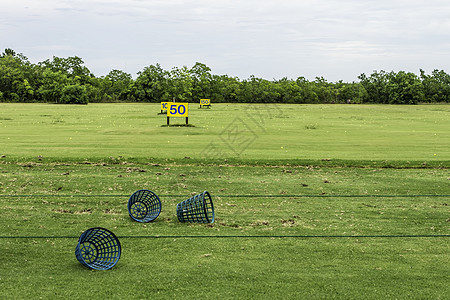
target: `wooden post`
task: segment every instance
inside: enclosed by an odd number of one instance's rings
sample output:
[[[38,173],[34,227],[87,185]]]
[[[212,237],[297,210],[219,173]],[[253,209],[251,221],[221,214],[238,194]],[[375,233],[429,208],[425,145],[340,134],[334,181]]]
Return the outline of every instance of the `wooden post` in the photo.
[[[186,117],[186,125],[188,125],[188,117]]]
[[[167,116],[167,126],[171,125],[170,124],[170,118],[171,117]]]

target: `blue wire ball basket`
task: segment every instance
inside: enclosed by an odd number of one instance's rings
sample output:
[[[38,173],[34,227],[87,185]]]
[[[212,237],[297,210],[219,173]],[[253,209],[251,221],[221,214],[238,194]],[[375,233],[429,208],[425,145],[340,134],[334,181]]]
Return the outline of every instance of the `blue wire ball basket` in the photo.
[[[137,191],[130,196],[128,203],[128,210],[130,217],[134,220],[138,222],[150,222],[155,220],[159,215],[161,211],[161,202],[158,196],[153,192],[149,190],[142,189]]]
[[[181,222],[204,223],[213,223],[215,218],[213,202],[209,192],[205,191],[202,193],[194,196],[180,203],[178,203],[176,208],[178,220]]]
[[[110,231],[104,228],[98,227],[91,228],[82,233],[78,241],[75,252],[76,257],[79,262],[85,266],[97,270],[108,270],[115,266],[119,260],[121,255],[121,246],[117,237]]]

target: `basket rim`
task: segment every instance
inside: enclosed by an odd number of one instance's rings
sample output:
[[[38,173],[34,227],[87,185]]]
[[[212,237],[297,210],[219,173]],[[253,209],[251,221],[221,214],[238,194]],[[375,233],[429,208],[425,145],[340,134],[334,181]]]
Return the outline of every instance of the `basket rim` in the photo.
[[[206,218],[208,222],[209,223],[213,223],[215,219],[214,205],[213,204],[212,198],[209,192],[208,191],[204,191],[202,194],[202,199],[205,203],[205,195],[207,195],[208,196],[210,205],[211,205],[212,218],[210,221],[206,207],[206,205],[204,205],[204,210]]]

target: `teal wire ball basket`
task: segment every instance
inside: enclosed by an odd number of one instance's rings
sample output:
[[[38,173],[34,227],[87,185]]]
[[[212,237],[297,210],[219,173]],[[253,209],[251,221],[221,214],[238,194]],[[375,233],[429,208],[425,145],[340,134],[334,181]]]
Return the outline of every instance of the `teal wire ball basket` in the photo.
[[[206,190],[202,193],[194,196],[180,203],[178,203],[176,208],[178,220],[181,222],[202,223],[213,223],[215,218],[214,208],[211,196]]]
[[[149,190],[142,189],[137,191],[130,196],[128,203],[128,210],[130,217],[134,220],[138,222],[150,222],[155,220],[159,215],[161,211],[161,202],[158,196],[153,192]]]
[[[108,270],[115,266],[119,260],[121,255],[121,245],[117,237],[110,231],[104,228],[98,227],[91,228],[82,233],[78,241],[75,252],[76,257],[79,262],[85,266],[97,270]]]

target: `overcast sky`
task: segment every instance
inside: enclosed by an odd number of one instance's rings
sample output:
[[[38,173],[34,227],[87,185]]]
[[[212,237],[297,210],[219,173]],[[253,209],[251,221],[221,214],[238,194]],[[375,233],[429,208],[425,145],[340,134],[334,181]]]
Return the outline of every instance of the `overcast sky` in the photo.
[[[397,71],[404,70],[418,74],[420,68],[429,73],[434,69],[450,70],[450,1],[444,0],[222,0],[74,0],[68,1],[38,0],[0,0],[0,53],[7,47],[28,57],[33,64],[55,56],[62,57],[77,56],[82,58],[89,69],[97,76],[107,75],[113,68],[135,75],[146,66],[158,63],[165,69],[186,66],[190,68],[198,61],[210,66],[213,74],[234,76],[245,79],[252,75],[270,80],[285,77],[294,79],[302,75],[311,81],[318,75],[330,81],[356,81],[361,73],[371,74],[374,70]]]

